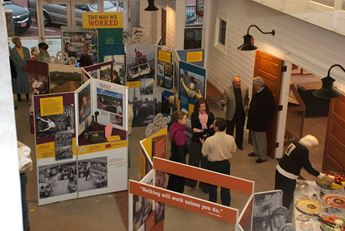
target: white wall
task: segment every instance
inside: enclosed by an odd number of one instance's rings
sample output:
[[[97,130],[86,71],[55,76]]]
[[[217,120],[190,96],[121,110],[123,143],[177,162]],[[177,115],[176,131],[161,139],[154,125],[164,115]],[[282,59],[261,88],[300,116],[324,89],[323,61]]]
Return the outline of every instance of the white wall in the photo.
[[[1,68],[0,77],[0,84],[1,88],[0,95],[0,103],[1,107],[0,112],[0,143],[2,159],[2,164],[0,170],[0,174],[4,180],[0,191],[1,207],[3,210],[1,213],[0,226],[0,230],[13,230],[17,231],[22,230],[21,199],[21,195],[19,179],[19,174],[18,159],[16,141],[17,137],[15,123],[13,97],[12,92],[11,77],[9,61],[9,54],[5,13],[2,4],[0,7],[0,70]]]
[[[230,77],[238,74],[243,77],[243,82],[250,85],[253,76],[254,56],[255,52],[242,52],[236,49],[243,41],[242,37],[246,32],[249,25],[254,24],[258,25],[264,31],[276,30],[276,34],[274,37],[270,35],[264,35],[253,28],[249,31],[255,38],[256,45],[262,50],[282,58],[288,55],[290,60],[298,60],[302,66],[320,77],[325,76],[329,67],[336,63],[345,66],[345,37],[340,35],[305,22],[249,0],[212,0],[211,9],[211,17],[210,21],[211,29],[209,44],[208,56],[208,78],[219,90],[223,91],[224,87],[230,84]],[[214,40],[216,17],[220,13],[229,17],[229,30],[227,36],[228,47],[226,53],[214,48]],[[333,69],[331,75],[341,83],[345,84],[345,74],[341,71]]]

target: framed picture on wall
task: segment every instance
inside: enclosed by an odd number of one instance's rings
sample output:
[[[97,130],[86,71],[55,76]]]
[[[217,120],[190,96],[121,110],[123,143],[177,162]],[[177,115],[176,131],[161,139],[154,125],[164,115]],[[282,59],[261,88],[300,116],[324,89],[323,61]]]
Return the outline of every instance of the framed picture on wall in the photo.
[[[185,28],[184,39],[184,49],[197,49],[201,48],[202,44],[202,28]]]

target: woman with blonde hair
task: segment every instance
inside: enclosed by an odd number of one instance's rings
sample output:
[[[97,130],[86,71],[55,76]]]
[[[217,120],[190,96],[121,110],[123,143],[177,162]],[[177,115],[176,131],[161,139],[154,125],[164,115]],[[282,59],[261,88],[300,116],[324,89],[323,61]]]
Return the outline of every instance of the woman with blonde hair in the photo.
[[[298,177],[302,168],[303,168],[310,174],[317,177],[323,177],[324,175],[313,168],[310,162],[309,157],[309,152],[308,148],[318,145],[318,141],[317,138],[311,135],[306,135],[297,142],[294,142],[289,145],[286,150],[283,157],[277,165],[275,175],[275,189],[281,189],[283,192],[283,205],[287,208],[289,208],[291,203],[296,185],[296,180]]]

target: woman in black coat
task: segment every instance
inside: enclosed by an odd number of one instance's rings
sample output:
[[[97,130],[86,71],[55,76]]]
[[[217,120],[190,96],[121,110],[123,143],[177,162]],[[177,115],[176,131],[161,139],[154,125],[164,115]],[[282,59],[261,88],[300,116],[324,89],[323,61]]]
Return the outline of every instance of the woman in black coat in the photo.
[[[215,119],[214,114],[209,111],[209,107],[205,99],[200,99],[195,103],[194,110],[191,116],[192,133],[191,141],[189,145],[189,159],[188,164],[197,167],[201,166],[201,168],[207,169],[207,159],[202,156],[201,152],[202,144],[200,140],[203,140],[210,136],[214,134],[214,127],[213,123]],[[197,182],[194,180],[186,179],[186,185],[193,188],[196,186]],[[204,192],[208,192],[208,185],[200,181],[199,186]]]

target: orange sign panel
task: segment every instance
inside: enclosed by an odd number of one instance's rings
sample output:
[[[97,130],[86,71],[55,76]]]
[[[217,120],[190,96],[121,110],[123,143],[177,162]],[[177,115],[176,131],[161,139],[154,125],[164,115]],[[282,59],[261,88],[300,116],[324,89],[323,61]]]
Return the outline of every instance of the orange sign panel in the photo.
[[[170,191],[165,189],[142,183],[130,180],[129,185],[129,192],[133,194],[166,204],[167,204],[193,212],[212,217],[218,220],[233,224],[236,224],[239,211],[236,209],[228,207],[196,198],[186,195]]]

